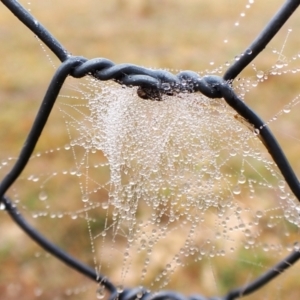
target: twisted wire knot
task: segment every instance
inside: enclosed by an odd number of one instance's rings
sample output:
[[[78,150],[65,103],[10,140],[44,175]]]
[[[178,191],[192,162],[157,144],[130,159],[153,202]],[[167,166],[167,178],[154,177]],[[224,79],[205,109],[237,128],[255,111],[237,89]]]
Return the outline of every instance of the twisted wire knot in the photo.
[[[219,300],[222,298],[216,297],[209,297],[209,298],[199,295],[192,295],[188,297],[185,296],[179,293],[172,291],[163,291],[155,293],[151,293],[148,291],[144,289],[138,288],[134,288],[132,289],[126,289],[121,293],[115,293],[111,294],[109,300],[117,300],[115,299],[122,300],[168,300]]]
[[[71,74],[73,77],[80,78],[88,74],[92,75],[93,77],[103,81],[112,80],[127,86],[138,86],[137,93],[140,98],[161,101],[163,95],[167,95],[172,96],[179,93],[187,93],[200,92],[210,98],[222,98],[221,88],[226,82],[221,77],[213,75],[208,75],[201,77],[196,72],[190,71],[182,71],[175,75],[165,70],[155,70],[131,64],[115,64],[110,60],[103,58],[99,58],[88,60],[83,57],[77,57],[78,61],[80,65],[74,68]]]

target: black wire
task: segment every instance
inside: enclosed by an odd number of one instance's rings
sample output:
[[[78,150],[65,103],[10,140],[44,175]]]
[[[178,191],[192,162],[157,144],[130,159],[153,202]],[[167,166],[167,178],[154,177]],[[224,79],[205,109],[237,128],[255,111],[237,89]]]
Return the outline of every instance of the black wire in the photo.
[[[62,62],[68,58],[69,54],[68,52],[57,39],[52,36],[50,32],[41,24],[35,19],[32,16],[18,1],[6,0],[0,0],[18,19],[34,33],[35,33],[37,37],[47,45],[47,46],[60,60]]]
[[[216,80],[215,84],[215,88],[220,88],[221,93],[228,105],[230,105],[233,109],[253,126],[253,130],[255,130],[257,135],[261,137],[264,145],[267,149],[283,176],[291,190],[294,194],[300,203],[300,186],[299,181],[283,151],[273,134],[264,121],[250,108],[237,96],[231,87],[224,79],[215,77],[214,80]],[[219,82],[219,86],[217,86],[217,82]]]
[[[300,256],[300,252],[298,251],[294,251],[284,259],[277,264],[262,275],[257,278],[252,282],[243,287],[241,287],[234,289],[227,294],[222,300],[231,300],[245,296],[257,290],[268,283],[269,282],[276,277],[280,275],[287,269],[292,266],[295,262],[299,260]]]
[[[46,123],[61,88],[66,78],[75,66],[76,66],[81,62],[79,57],[71,57],[61,64],[55,73],[48,88],[40,107],[32,127],[26,140],[24,144],[20,154],[15,164],[12,169],[4,178],[0,184],[0,200],[2,197],[11,185],[18,177],[24,169],[32,154],[39,138]]]
[[[89,267],[85,264],[74,258],[68,253],[67,253],[57,246],[45,238],[45,236],[39,232],[27,222],[20,212],[17,210],[16,206],[12,204],[11,200],[7,197],[3,195],[2,201],[5,206],[6,210],[14,221],[19,227],[39,245],[48,252],[61,261],[73,269],[99,283],[104,286],[112,293],[116,293],[116,288],[107,278],[107,277],[97,273],[95,270]]]
[[[6,209],[15,222],[34,240],[47,251],[74,269],[89,277],[105,286],[110,292],[114,292],[116,288],[114,286],[105,276],[96,273],[94,270],[80,262],[59,248],[42,236],[42,235],[26,222],[23,216],[11,202],[8,197],[4,196],[5,193],[8,189],[19,176],[24,169],[33,152],[39,138],[50,114],[62,86],[69,73],[79,64],[83,62],[81,57],[70,57],[64,61],[56,71],[51,81],[41,105],[33,125],[26,140],[19,156],[13,168],[4,178],[0,185],[0,198],[4,204]]]
[[[274,16],[263,30],[253,42],[235,62],[228,69],[225,73],[223,77],[225,81],[230,81],[234,80],[243,69],[251,63],[255,58],[266,46],[290,17],[298,7],[300,3],[300,0],[287,0],[279,10]]]

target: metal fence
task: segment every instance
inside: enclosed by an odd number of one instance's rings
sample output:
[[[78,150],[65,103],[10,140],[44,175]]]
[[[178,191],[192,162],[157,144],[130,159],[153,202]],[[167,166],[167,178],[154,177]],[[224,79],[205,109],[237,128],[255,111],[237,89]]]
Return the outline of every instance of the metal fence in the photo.
[[[33,152],[65,80],[69,76],[79,78],[89,75],[99,80],[111,80],[130,87],[138,87],[137,92],[140,98],[161,101],[164,95],[171,96],[180,93],[192,93],[199,92],[210,98],[222,98],[243,118],[248,122],[262,142],[278,167],[291,190],[300,202],[300,184],[294,172],[276,139],[264,121],[236,95],[232,87],[233,82],[241,71],[249,65],[260,53],[277,33],[283,25],[295,11],[300,4],[300,0],[287,0],[260,34],[227,70],[223,76],[209,75],[201,77],[196,73],[191,71],[184,71],[175,75],[163,70],[153,70],[130,64],[123,64],[117,65],[107,59],[97,58],[89,60],[83,57],[71,55],[38,21],[33,18],[29,12],[16,1],[12,0],[0,0],[3,4],[49,48],[60,60],[61,64],[55,73],[50,83],[32,127],[16,162],[12,169],[0,183],[0,193],[2,205],[15,223],[38,244],[62,262],[96,282],[101,283],[110,293],[110,299],[134,299],[139,298],[144,299],[186,299],[186,297],[176,292],[169,291],[152,294],[146,290],[137,289],[125,289],[119,293],[117,287],[103,275],[96,273],[94,269],[82,263],[55,245],[28,223],[6,193],[20,175],[28,162]],[[261,288],[294,264],[300,257],[300,253],[296,248],[291,254],[257,278],[245,286],[238,287],[228,292],[225,296],[206,298],[200,295],[193,295],[188,298],[192,300],[216,299],[229,300],[243,297]]]

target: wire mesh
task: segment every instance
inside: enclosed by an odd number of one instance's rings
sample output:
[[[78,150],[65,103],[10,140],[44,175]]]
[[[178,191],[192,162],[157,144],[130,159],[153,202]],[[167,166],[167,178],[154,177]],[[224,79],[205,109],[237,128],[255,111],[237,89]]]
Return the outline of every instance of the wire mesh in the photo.
[[[93,280],[102,284],[110,293],[110,299],[133,299],[137,298],[146,299],[186,299],[186,297],[176,292],[169,291],[152,294],[145,289],[136,288],[132,289],[125,289],[119,294],[116,286],[104,275],[98,273],[93,269],[78,260],[55,245],[28,223],[9,197],[5,195],[8,189],[12,186],[27,164],[41,135],[59,93],[67,77],[81,78],[85,76],[92,76],[98,80],[112,80],[120,84],[132,87],[138,87],[137,93],[140,98],[161,101],[165,95],[172,97],[177,94],[199,92],[210,98],[222,98],[246,121],[263,143],[277,165],[288,185],[300,202],[300,185],[295,173],[276,139],[264,121],[238,97],[232,87],[232,83],[243,70],[259,55],[299,6],[300,1],[290,0],[285,2],[269,23],[254,41],[228,69],[222,77],[214,75],[208,75],[201,77],[195,72],[189,71],[184,71],[175,75],[163,70],[154,70],[130,64],[122,64],[118,65],[107,59],[99,58],[89,60],[80,56],[73,56],[25,9],[17,1],[3,0],[1,2],[49,48],[62,62],[56,71],[50,83],[32,127],[16,162],[12,169],[1,182],[0,187],[1,200],[12,219],[26,233],[43,248],[64,263]],[[294,250],[293,252],[269,270],[245,286],[235,288],[222,297],[208,298],[198,295],[190,296],[189,299],[221,299],[225,300],[240,298],[249,294],[264,286],[291,266],[300,258],[300,251]]]

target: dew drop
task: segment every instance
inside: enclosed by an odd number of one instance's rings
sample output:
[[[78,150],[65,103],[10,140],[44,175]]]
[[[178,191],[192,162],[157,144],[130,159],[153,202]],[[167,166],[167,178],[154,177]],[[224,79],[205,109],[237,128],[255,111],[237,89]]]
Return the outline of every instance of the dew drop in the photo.
[[[285,181],[284,180],[280,180],[278,183],[278,186],[280,189],[284,189],[285,187]]]
[[[48,195],[45,191],[41,191],[39,194],[38,199],[39,197],[39,200],[43,201],[47,200],[48,196]]]
[[[229,153],[231,157],[232,156],[236,156],[237,154],[236,150],[233,148],[232,148]]]
[[[264,72],[262,71],[257,71],[256,76],[259,80],[260,79],[263,78],[264,74]]]
[[[123,285],[119,285],[115,288],[117,288],[117,291],[119,294],[123,292],[124,288]]]
[[[5,204],[1,202],[0,203],[0,210],[5,210]]]
[[[71,219],[73,220],[77,219],[78,216],[75,214],[71,214]]]
[[[233,189],[233,191],[232,189],[233,194],[238,195],[241,193],[241,189],[240,185],[236,185]]]
[[[103,210],[104,209],[108,209],[109,205],[109,203],[107,202],[103,202],[102,205]]]
[[[103,299],[105,296],[105,287],[103,286],[99,286],[96,291],[96,299]]]
[[[255,239],[253,237],[249,237],[247,240],[247,243],[250,245],[254,245],[255,243]]]
[[[261,211],[257,211],[256,214],[257,219],[258,218],[262,218],[263,216],[263,212]]]
[[[268,252],[269,250],[269,245],[268,244],[264,244],[263,247],[263,251]]]
[[[256,135],[256,136],[260,134],[260,130],[256,128],[254,130],[254,135]]]
[[[276,68],[279,69],[283,68],[284,64],[283,62],[278,61],[275,65]]]
[[[245,175],[241,174],[240,175],[238,178],[238,183],[240,184],[244,184],[246,181],[246,179]]]
[[[141,299],[143,296],[143,291],[141,291],[136,294],[137,299]]]
[[[299,242],[295,242],[294,245],[294,250],[298,252],[300,252],[300,243]]]
[[[82,202],[87,202],[89,200],[89,196],[86,194],[85,193],[82,197]]]

